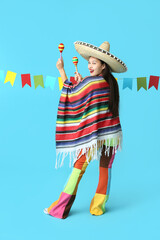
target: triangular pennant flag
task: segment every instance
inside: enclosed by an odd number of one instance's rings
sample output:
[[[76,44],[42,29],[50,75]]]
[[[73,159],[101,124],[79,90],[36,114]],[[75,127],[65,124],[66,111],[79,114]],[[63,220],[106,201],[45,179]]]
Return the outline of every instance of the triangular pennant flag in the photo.
[[[28,84],[31,88],[31,79],[30,74],[21,74],[22,88],[26,85],[24,84]]]
[[[141,77],[137,78],[137,92],[142,86],[146,91],[147,89],[147,84],[146,77]]]
[[[11,71],[7,71],[6,77],[4,83],[9,82],[10,82],[13,87],[15,80],[17,73]]]
[[[56,81],[56,77],[48,76],[46,76],[45,87],[50,87],[53,91],[54,87]]]
[[[148,89],[152,87],[153,85],[158,91],[159,77],[160,76],[152,76],[151,74],[149,81],[149,85]]]
[[[35,87],[35,90],[39,85],[44,88],[43,75],[35,75],[34,77],[33,75]]]
[[[74,79],[76,78],[71,76],[70,78],[70,82],[72,82],[72,84],[76,84],[78,82]]]
[[[132,89],[132,78],[123,78],[123,89],[127,88],[127,87],[131,89]]]
[[[59,89],[60,91],[63,87],[63,82],[61,77],[58,77],[59,85]]]
[[[4,71],[2,70],[0,70],[0,81],[3,82],[4,82]]]

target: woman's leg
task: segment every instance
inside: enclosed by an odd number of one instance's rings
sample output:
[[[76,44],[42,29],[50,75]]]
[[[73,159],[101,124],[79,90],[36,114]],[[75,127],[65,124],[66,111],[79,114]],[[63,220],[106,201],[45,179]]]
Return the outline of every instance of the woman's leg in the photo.
[[[68,181],[64,189],[61,193],[58,200],[52,203],[50,207],[47,209],[48,213],[49,214],[55,217],[64,219],[65,218],[68,216],[70,210],[73,203],[75,199],[78,187],[78,185],[88,165],[88,163],[86,159],[86,154],[83,154],[75,163],[72,171]]]
[[[109,157],[108,155],[107,152],[105,156],[105,145],[103,145],[102,153],[99,164],[99,180],[95,195],[94,196],[91,202],[90,207],[90,213],[93,215],[100,215],[104,213],[105,211],[105,205],[108,199],[110,190],[111,175],[111,171],[112,165],[115,155],[115,150],[112,156],[113,147],[110,147]]]

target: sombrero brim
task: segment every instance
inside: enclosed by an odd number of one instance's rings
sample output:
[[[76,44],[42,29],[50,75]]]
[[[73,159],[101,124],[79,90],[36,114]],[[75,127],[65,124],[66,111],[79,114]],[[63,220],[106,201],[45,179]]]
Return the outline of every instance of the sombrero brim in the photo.
[[[125,63],[121,60],[109,52],[105,50],[95,46],[94,45],[79,41],[75,41],[77,42],[74,42],[75,48],[78,53],[84,58],[87,60],[88,60],[90,56],[97,58],[107,63],[110,67],[112,72],[122,73],[127,71],[127,67]]]

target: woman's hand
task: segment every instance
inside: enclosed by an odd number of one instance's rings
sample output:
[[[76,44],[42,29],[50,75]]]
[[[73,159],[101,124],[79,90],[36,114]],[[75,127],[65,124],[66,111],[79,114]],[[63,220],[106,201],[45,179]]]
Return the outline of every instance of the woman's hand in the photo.
[[[60,71],[64,69],[64,65],[63,58],[62,59],[58,59],[58,60],[56,64],[57,69]]]
[[[80,75],[78,72],[75,72],[75,81],[80,82],[82,79],[81,73]]]
[[[57,63],[56,64],[57,69],[58,69],[62,79],[63,83],[64,83],[64,82],[67,78],[64,68],[64,66],[63,57],[62,59],[58,59]]]

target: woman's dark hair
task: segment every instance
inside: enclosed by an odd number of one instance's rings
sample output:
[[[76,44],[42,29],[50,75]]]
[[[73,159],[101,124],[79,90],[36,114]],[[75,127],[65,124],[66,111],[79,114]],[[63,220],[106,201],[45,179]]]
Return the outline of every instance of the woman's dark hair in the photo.
[[[104,62],[101,60],[100,60],[102,64],[105,64],[105,68],[102,70],[102,74],[104,78],[108,83],[110,87],[109,104],[109,110],[112,112],[113,116],[114,117],[119,116],[119,89],[117,81],[113,75],[112,76],[111,69],[108,64]]]

